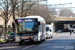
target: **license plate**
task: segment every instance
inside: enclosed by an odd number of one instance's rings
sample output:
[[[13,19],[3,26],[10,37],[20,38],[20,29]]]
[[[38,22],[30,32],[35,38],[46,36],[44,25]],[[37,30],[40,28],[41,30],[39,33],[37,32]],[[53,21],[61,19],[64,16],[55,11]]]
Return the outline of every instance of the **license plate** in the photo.
[[[30,40],[25,40],[27,42]]]
[[[14,39],[10,39],[8,40],[12,40]]]
[[[27,37],[23,36],[22,35],[21,39],[28,39],[30,37],[25,36]]]

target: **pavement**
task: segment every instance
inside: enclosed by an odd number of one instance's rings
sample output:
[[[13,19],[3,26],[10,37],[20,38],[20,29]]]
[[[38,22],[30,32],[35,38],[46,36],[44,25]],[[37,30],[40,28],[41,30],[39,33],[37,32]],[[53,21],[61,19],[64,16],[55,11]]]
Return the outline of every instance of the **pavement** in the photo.
[[[0,36],[0,40],[4,41],[4,36]],[[0,44],[4,44],[6,42],[0,42]]]
[[[0,44],[4,44],[6,42],[0,42]]]
[[[0,44],[0,50],[75,50],[75,33],[73,33],[70,37],[70,33],[68,32],[64,32],[62,33],[58,33],[53,35],[53,38],[49,39],[45,39],[47,40],[40,43],[41,44],[33,43],[34,44],[30,43],[26,43],[22,45],[20,45],[17,43],[10,43]]]
[[[1,40],[4,42],[0,42],[0,44],[4,44],[5,43],[4,39],[0,39]]]

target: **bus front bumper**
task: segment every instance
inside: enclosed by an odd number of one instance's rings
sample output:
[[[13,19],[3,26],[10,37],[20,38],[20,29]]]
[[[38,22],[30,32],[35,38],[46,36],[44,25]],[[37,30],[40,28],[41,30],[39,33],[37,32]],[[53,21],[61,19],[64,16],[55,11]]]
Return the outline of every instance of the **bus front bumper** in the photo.
[[[34,40],[32,39],[27,39],[23,40],[20,41],[24,42],[34,42]]]
[[[26,39],[21,39],[21,41],[28,42],[34,42],[38,41],[38,37],[36,36],[34,37],[30,37]]]

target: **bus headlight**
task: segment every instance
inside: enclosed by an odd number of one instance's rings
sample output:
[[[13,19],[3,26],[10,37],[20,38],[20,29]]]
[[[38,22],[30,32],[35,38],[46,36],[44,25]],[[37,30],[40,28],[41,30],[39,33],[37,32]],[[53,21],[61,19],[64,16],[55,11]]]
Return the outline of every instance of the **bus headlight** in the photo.
[[[21,40],[20,37],[16,37],[16,42],[19,42]]]
[[[16,36],[15,38],[16,40],[14,41],[19,42],[21,40],[20,36]]]
[[[34,36],[34,41],[37,41],[38,40],[38,36]]]

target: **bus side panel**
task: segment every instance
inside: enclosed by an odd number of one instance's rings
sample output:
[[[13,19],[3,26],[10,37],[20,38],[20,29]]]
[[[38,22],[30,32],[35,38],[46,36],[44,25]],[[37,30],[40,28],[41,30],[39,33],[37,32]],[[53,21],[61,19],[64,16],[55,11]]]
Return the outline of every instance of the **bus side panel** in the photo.
[[[45,38],[45,32],[46,30],[45,23],[42,23],[42,40],[46,39]]]
[[[42,25],[40,25],[39,28],[38,39],[38,41],[41,41],[42,40],[41,35],[42,37]]]

